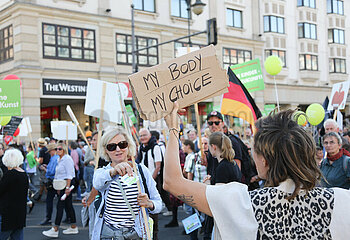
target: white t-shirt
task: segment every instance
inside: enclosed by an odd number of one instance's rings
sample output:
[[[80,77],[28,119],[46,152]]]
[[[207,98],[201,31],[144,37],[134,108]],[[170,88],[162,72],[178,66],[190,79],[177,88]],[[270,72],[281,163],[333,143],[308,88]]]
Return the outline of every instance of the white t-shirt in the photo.
[[[288,179],[277,187],[269,187],[248,192],[246,185],[235,182],[223,185],[213,186],[207,186],[206,193],[208,203],[214,218],[214,240],[244,240],[271,239],[271,235],[276,239],[330,239],[337,240],[350,239],[350,230],[349,226],[350,220],[350,191],[345,189],[335,188],[328,189],[324,188],[314,188],[306,195],[303,190],[291,201],[286,200],[283,196],[290,195],[293,191],[295,187],[293,180]]]
[[[152,153],[152,149],[151,149],[147,151],[148,157],[148,168],[152,175],[155,169],[155,163],[157,162],[161,162],[162,160],[161,150],[159,146],[160,145],[155,145],[153,149],[154,158],[153,160]],[[144,164],[145,152],[142,152],[142,159],[141,163]]]

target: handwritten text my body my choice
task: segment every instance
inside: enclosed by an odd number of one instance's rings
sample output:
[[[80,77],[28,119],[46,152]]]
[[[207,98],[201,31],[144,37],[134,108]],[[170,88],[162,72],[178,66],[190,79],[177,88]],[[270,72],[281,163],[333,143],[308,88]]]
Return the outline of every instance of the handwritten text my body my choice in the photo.
[[[162,86],[159,85],[159,81],[158,77],[157,72],[147,74],[147,76],[143,76],[143,80],[147,90],[147,91],[151,91],[145,94],[146,96],[154,92],[154,91],[158,92],[154,98],[150,99],[154,110],[157,115],[159,110],[163,111],[167,111],[166,103],[167,97],[171,103],[184,98],[188,95],[193,94],[200,92],[205,86],[206,88],[212,83],[211,78],[209,71],[209,67],[203,69],[203,59],[201,54],[198,54],[184,63],[180,65],[173,63],[168,66],[168,68],[172,81]],[[185,78],[188,80],[175,85],[170,89],[169,93],[159,92],[157,90],[161,89],[170,84],[174,84],[174,81],[179,81]],[[156,89],[150,90],[150,85],[154,87]],[[196,75],[195,76],[191,78],[192,75]],[[201,73],[199,75],[195,73]]]

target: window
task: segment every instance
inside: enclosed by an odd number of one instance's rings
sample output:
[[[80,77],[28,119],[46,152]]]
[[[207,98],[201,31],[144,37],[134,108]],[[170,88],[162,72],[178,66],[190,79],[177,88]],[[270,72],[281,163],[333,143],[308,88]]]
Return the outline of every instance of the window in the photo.
[[[343,15],[344,13],[344,2],[341,0],[327,0],[327,13],[333,13]]]
[[[227,9],[226,12],[226,25],[239,28],[242,28],[242,11],[230,9]]]
[[[264,16],[264,32],[269,32],[284,33],[284,18],[280,17],[272,16]]]
[[[328,43],[332,43],[345,44],[344,30],[336,29],[329,29],[328,32]]]
[[[314,55],[306,54],[302,54],[300,55],[299,56],[299,69],[301,70],[305,70],[318,71],[318,56]]]
[[[184,42],[183,42],[178,41],[174,42],[175,53],[175,57],[179,57],[180,56],[178,50],[179,47],[187,47],[188,45],[188,43]],[[192,43],[192,45],[191,43],[192,47],[196,47],[201,48],[205,47],[207,45],[201,44],[196,44]]]
[[[283,67],[286,67],[286,51],[278,50],[270,49],[272,50],[265,50],[265,59],[270,56],[273,55],[278,56],[281,60],[283,64]]]
[[[116,35],[117,59],[117,64],[132,64],[132,40],[131,35],[120,34],[118,32]],[[148,49],[143,50],[136,53],[136,63],[140,66],[152,66],[158,64],[158,47],[153,47]],[[154,38],[152,38],[137,36],[135,38],[135,49],[139,49],[150,46],[155,45],[159,42]]]
[[[13,29],[12,25],[0,30],[0,63],[2,63],[13,59],[13,54],[14,56],[13,49]]]
[[[298,6],[303,6],[312,8],[316,8],[316,4],[315,1],[317,0],[298,0],[297,5]]]
[[[223,64],[225,69],[226,69],[230,66],[237,64],[244,63],[244,62],[252,60],[252,55],[251,51],[245,50],[234,49],[228,48],[223,48]]]
[[[171,0],[171,15],[174,16],[182,18],[190,18],[192,17],[188,15],[187,4],[186,0]]]
[[[299,23],[298,26],[298,37],[301,38],[313,39],[317,39],[317,33],[316,26],[315,24],[305,23]]]
[[[95,31],[93,30],[56,25],[43,23],[43,54],[44,58],[63,59],[72,60],[87,61],[96,62],[95,37]]]
[[[334,58],[329,60],[329,69],[330,73],[346,73],[346,60],[344,59],[340,59]]]
[[[133,0],[134,5],[135,9],[145,11],[151,12],[155,12],[155,1],[153,0]]]

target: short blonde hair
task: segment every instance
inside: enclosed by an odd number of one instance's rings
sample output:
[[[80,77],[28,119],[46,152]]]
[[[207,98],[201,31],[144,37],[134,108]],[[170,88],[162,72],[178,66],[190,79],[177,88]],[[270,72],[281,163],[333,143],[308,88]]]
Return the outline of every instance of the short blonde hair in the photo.
[[[18,167],[23,163],[24,158],[21,152],[17,149],[12,148],[7,150],[6,150],[4,155],[2,159],[4,165],[7,167],[13,168]]]
[[[120,127],[112,127],[108,129],[107,129],[105,133],[103,135],[101,139],[100,148],[101,146],[101,157],[108,161],[112,161],[111,160],[106,151],[106,146],[115,136],[119,135],[123,135],[128,143],[128,157],[132,157],[136,155],[136,146],[131,136],[128,135],[124,128]]]

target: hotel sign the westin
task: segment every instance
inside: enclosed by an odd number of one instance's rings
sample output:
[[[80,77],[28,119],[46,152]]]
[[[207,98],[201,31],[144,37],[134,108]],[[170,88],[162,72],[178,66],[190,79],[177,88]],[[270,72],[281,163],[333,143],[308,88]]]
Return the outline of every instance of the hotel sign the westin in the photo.
[[[87,81],[70,80],[50,79],[43,79],[42,83],[43,95],[58,96],[81,96],[85,97],[86,96],[87,88]]]

